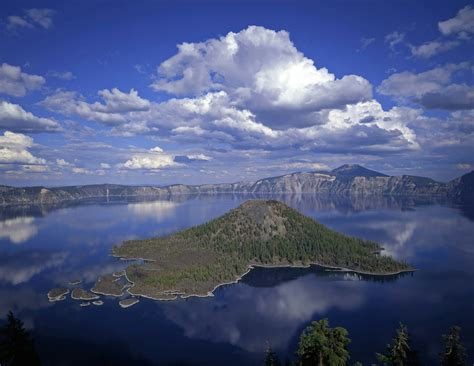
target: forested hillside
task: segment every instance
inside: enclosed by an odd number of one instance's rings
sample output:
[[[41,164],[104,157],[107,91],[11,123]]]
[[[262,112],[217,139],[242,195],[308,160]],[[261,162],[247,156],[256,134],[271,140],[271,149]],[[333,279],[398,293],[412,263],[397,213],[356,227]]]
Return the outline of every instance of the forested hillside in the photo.
[[[113,248],[113,254],[123,258],[140,258],[148,260],[143,265],[131,265],[127,270],[128,278],[135,284],[131,292],[159,298],[168,298],[177,295],[206,294],[220,283],[233,281],[246,272],[250,265],[307,265],[311,263],[343,268],[371,274],[390,274],[412,269],[409,265],[380,254],[382,248],[376,243],[343,235],[334,231],[278,201],[251,200],[246,202],[237,208],[210,222],[164,237],[127,241],[120,246]]]

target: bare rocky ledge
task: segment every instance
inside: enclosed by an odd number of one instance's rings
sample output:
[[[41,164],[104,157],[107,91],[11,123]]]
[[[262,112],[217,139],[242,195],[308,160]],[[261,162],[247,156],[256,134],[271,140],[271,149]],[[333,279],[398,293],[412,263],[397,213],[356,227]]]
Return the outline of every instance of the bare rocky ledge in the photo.
[[[138,303],[139,301],[139,299],[135,298],[126,298],[128,299],[121,300],[119,303],[120,307],[124,308],[128,308]]]

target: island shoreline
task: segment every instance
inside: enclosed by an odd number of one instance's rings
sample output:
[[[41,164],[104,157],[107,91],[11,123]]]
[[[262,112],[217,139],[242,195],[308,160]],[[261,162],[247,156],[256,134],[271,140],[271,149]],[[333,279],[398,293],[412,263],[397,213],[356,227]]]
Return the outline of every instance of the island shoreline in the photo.
[[[291,265],[289,264],[280,265],[250,264],[246,272],[239,276],[234,280],[218,284],[211,290],[204,294],[177,295],[173,298],[166,299],[162,298],[156,298],[152,296],[143,294],[134,293],[129,291],[134,287],[135,283],[129,279],[125,268],[125,276],[128,282],[132,285],[124,291],[127,292],[132,296],[136,296],[158,301],[173,301],[179,299],[177,298],[186,299],[193,297],[203,298],[210,297],[214,297],[215,290],[222,286],[236,284],[242,280],[242,278],[252,271],[255,267],[264,268],[295,268],[306,269],[312,266],[318,266],[326,269],[333,270],[333,272],[344,273],[353,273],[362,275],[384,277],[396,276],[405,273],[412,273],[417,271],[417,268],[406,269],[395,272],[383,273],[359,271],[347,268],[320,264],[321,263],[312,262],[306,265],[302,264]],[[127,260],[127,258],[116,256],[123,260]]]

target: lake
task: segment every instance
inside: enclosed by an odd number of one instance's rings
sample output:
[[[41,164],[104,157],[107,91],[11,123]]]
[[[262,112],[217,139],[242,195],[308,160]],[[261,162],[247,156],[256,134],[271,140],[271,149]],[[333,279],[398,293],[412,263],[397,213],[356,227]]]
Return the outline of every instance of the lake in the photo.
[[[238,283],[219,287],[212,297],[160,302],[144,299],[131,308],[120,309],[117,299],[104,297],[104,306],[79,307],[79,302],[69,299],[55,303],[49,303],[46,294],[51,288],[66,285],[71,280],[83,278],[85,288],[91,288],[98,276],[122,269],[128,264],[109,255],[112,246],[124,240],[169,234],[217,217],[252,197],[230,195],[178,196],[170,199],[129,202],[101,201],[55,207],[13,207],[0,209],[0,315],[3,321],[8,310],[13,310],[32,331],[44,365],[135,365],[262,365],[266,346],[269,342],[282,359],[294,357],[299,334],[311,321],[328,317],[332,326],[342,326],[348,329],[350,337],[351,364],[359,360],[367,364],[375,361],[375,352],[383,352],[400,321],[407,325],[415,348],[426,365],[437,364],[442,342],[441,336],[450,325],[460,324],[462,337],[468,349],[470,363],[474,361],[474,217],[471,209],[433,200],[418,201],[383,197],[363,198],[320,197],[313,195],[285,195],[264,197],[278,199],[340,232],[381,243],[388,254],[410,263],[418,269],[415,273],[397,277],[376,277],[326,271],[321,268],[254,269]]]

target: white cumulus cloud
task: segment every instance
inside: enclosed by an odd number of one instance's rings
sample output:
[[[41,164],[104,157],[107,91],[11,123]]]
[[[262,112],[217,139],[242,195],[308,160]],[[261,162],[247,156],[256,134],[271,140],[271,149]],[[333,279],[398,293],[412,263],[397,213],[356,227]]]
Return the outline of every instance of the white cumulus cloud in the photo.
[[[128,169],[140,169],[157,170],[169,167],[178,166],[181,164],[174,162],[174,156],[166,153],[159,147],[155,147],[145,152],[135,153],[132,157],[123,164],[122,167]]]
[[[0,135],[0,164],[11,163],[41,164],[47,163],[44,159],[35,157],[27,150],[33,146],[33,139],[30,137],[23,134],[10,132],[11,131],[5,131],[3,135]]]
[[[106,89],[98,91],[98,95],[103,99],[104,103],[97,102],[93,103],[86,102],[82,96],[75,92],[67,91],[58,91],[44,99],[40,104],[50,110],[59,113],[70,116],[77,116],[89,120],[101,122],[107,124],[115,124],[124,123],[126,119],[125,113],[137,111],[143,111],[148,109],[150,105],[149,101],[138,96],[138,92],[132,88],[129,93],[125,93],[114,87],[111,91]]]
[[[452,35],[456,35],[460,38],[465,39],[469,39],[474,32],[474,8],[470,5],[469,5],[459,10],[455,17],[449,19],[438,23],[439,30],[442,34],[446,36]]]
[[[406,71],[393,74],[382,82],[377,91],[382,94],[391,96],[402,99],[409,99],[424,106],[425,108],[432,109],[459,110],[474,108],[474,85],[458,84],[453,82],[456,73],[471,69],[471,63],[465,62],[457,64],[449,64],[419,73]]]
[[[428,58],[440,53],[447,51],[458,46],[460,42],[456,41],[431,41],[418,46],[410,46],[411,51],[414,56],[422,58]]]
[[[209,161],[213,159],[212,158],[204,154],[200,153],[201,154],[191,154],[187,155],[187,158],[191,160]]]
[[[31,28],[40,27],[44,29],[48,29],[52,27],[53,23],[53,17],[56,13],[55,9],[41,8],[32,8],[24,10],[24,16],[13,15],[7,16],[7,29],[12,31],[23,28]]]
[[[276,119],[279,110],[288,111],[303,110],[307,113],[327,108],[341,108],[348,104],[371,99],[372,92],[370,83],[358,75],[347,75],[338,79],[324,67],[318,68],[313,61],[297,50],[286,31],[274,31],[261,27],[251,26],[237,33],[232,32],[218,39],[212,39],[199,43],[185,43],[178,45],[178,53],[159,65],[156,81],[151,85],[153,89],[177,95],[198,96],[213,91],[225,91],[232,99],[234,104],[266,117],[265,124],[277,124]]]
[[[3,63],[0,67],[0,93],[4,93],[8,95],[19,97],[25,96],[27,92],[39,89],[45,83],[45,79],[42,76],[30,74],[21,71],[21,67]]]
[[[25,111],[20,105],[0,100],[0,128],[18,132],[50,132],[59,131],[61,128],[58,122],[48,118],[37,117],[30,112]]]

